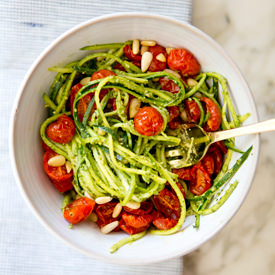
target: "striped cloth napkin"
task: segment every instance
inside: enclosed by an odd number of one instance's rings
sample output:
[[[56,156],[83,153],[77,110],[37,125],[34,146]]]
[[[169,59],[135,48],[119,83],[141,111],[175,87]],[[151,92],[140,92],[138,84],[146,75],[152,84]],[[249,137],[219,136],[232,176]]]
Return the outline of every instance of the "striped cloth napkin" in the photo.
[[[0,109],[1,113],[0,124],[0,176],[1,180],[0,189],[0,274],[24,274],[28,275],[35,274],[64,274],[68,275],[75,274],[117,274],[121,275],[126,274],[170,274],[182,274],[183,266],[183,259],[179,258],[156,264],[132,267],[109,264],[84,256],[66,246],[46,231],[34,217],[20,195],[14,180],[8,159],[8,128],[10,111],[16,93],[25,73],[33,61],[46,46],[62,33],[77,24],[96,16],[118,12],[147,12],[165,15],[187,22],[191,22],[192,0],[153,0],[149,1],[143,0],[134,1],[128,0],[103,0],[99,1],[87,0],[72,1],[68,0],[10,0],[8,1],[0,1],[0,32],[2,36],[0,42]]]

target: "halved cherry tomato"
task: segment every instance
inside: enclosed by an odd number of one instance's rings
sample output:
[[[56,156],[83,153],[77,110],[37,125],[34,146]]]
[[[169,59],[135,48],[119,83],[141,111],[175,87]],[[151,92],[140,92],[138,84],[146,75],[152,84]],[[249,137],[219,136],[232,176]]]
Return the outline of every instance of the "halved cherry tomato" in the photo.
[[[64,218],[72,224],[77,224],[85,220],[86,220],[93,210],[95,206],[95,202],[91,199],[86,197],[82,197],[73,201],[73,202],[67,205],[64,209]]]
[[[168,122],[168,125],[170,129],[174,130],[179,128],[182,123],[181,123],[180,119],[175,119],[175,120]]]
[[[126,224],[125,223],[124,221],[120,226],[121,229],[127,233],[131,235],[140,233],[146,230],[147,230],[150,225],[144,227],[136,228],[130,226]]]
[[[173,217],[174,214],[176,218],[179,218],[180,216],[180,207],[178,198],[170,191],[169,190],[165,188],[157,195],[154,195],[153,198],[154,203],[158,211],[159,211],[165,214],[166,217]]]
[[[153,203],[150,201],[144,201],[143,203],[142,201],[140,208],[138,209],[132,209],[126,206],[123,207],[123,209],[127,212],[131,214],[139,215],[143,215],[148,214],[152,211],[153,207]]]
[[[215,169],[214,170],[214,174],[218,174],[220,171],[222,167],[223,161],[223,159],[221,151],[217,145],[216,144],[212,144],[214,145],[211,145],[208,151],[211,156],[213,156],[214,161],[214,165]]]
[[[191,168],[187,167],[183,167],[183,168],[176,169],[172,169],[172,172],[178,175],[178,178],[183,180],[190,181],[192,179],[191,176]]]
[[[215,170],[215,162],[213,157],[214,156],[210,154],[206,154],[201,161],[202,164],[205,169],[210,176],[212,176],[214,174]]]
[[[188,99],[184,101],[185,109],[188,121],[192,123],[197,123],[200,119],[201,113],[198,104],[193,100],[188,100]]]
[[[168,91],[172,93],[177,93],[179,92],[179,88],[178,85],[177,85],[171,80],[166,77],[161,77],[159,80],[159,81],[161,85],[161,89],[164,90]]]
[[[222,141],[219,141],[214,144],[217,145],[221,151],[224,155],[227,153],[228,149]]]
[[[172,49],[169,54],[168,56],[167,63],[170,69],[178,71],[180,71],[183,76],[193,76],[198,74],[200,70],[200,64],[192,53],[185,49]]]
[[[53,141],[57,143],[61,143],[64,144],[69,143],[72,139],[75,133],[75,128],[74,121],[69,117],[63,114],[57,120],[53,122],[47,127],[46,132],[47,136]]]
[[[143,107],[138,111],[134,118],[134,126],[137,131],[141,134],[147,136],[152,136],[157,135],[162,131],[163,125],[163,119],[161,115],[155,108],[151,107]]]
[[[135,55],[132,50],[130,45],[125,45],[125,47],[123,49],[124,54],[129,60],[140,61],[141,61],[141,55]]]
[[[160,230],[167,230],[172,228],[177,224],[177,220],[176,220],[172,218],[166,217],[168,218],[158,218],[154,220],[152,221],[154,222],[152,222],[155,227]]]
[[[94,72],[91,78],[91,81],[99,79],[102,79],[109,76],[116,75],[115,73],[109,70],[103,69],[101,70],[100,70],[96,72]]]
[[[206,107],[209,114],[209,119],[208,119],[204,128],[207,131],[216,131],[219,129],[221,122],[221,115],[220,110],[217,104],[211,99],[207,97],[204,97],[200,100],[206,104]]]
[[[162,62],[156,59],[156,58],[159,54],[163,54],[165,57],[166,58],[167,56],[166,49],[163,47],[159,45],[154,45],[156,46],[150,46],[148,50],[148,51],[152,53],[153,57],[153,58],[148,70],[152,72],[161,71],[163,71],[166,67],[166,61],[164,62]]]
[[[118,62],[114,65],[114,69],[115,69],[126,72],[125,68]]]
[[[43,160],[43,166],[44,170],[48,176],[51,180],[51,181],[55,186],[59,192],[64,192],[73,189],[72,181],[73,179],[73,172],[67,173],[67,171],[65,165],[57,167],[53,167],[48,165],[48,160],[53,157],[57,155],[53,150],[49,150],[44,153]]]
[[[192,179],[190,182],[190,192],[194,194],[199,196],[201,195],[208,190],[211,186],[211,181],[210,177],[202,165],[203,164],[197,163],[199,164],[195,164],[192,168],[191,175],[192,173]]]
[[[134,60],[132,61],[131,62],[131,63],[140,68],[141,66],[141,61],[138,61]]]
[[[152,215],[147,214],[143,215],[138,215],[130,214],[126,212],[125,211],[122,215],[122,219],[124,220],[125,224],[135,228],[140,228],[147,227],[151,223],[153,219]]]
[[[178,106],[169,106],[171,107],[167,107],[167,109],[169,113],[169,122],[179,117],[180,113],[180,110]]]

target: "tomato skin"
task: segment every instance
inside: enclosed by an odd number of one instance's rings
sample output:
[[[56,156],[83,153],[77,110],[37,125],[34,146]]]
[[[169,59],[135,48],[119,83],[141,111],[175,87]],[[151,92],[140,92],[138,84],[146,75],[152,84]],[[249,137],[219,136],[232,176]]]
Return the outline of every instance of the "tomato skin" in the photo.
[[[153,222],[152,222],[155,227],[160,230],[167,230],[172,228],[177,224],[177,220],[167,217],[169,218],[158,218],[153,220]]]
[[[200,109],[197,103],[193,100],[185,100],[184,102],[186,114],[189,122],[192,123],[198,123],[200,119],[201,113]]]
[[[44,151],[44,152],[49,151],[55,152],[43,141],[42,142],[42,147]]]
[[[47,136],[53,141],[57,143],[61,143],[64,144],[69,143],[72,139],[75,133],[75,126],[73,120],[69,117],[63,114],[57,120],[53,122],[47,127],[46,132]]]
[[[204,168],[201,163],[198,163],[193,166],[191,171],[192,179],[190,182],[189,189],[190,187],[190,192],[194,194],[199,196],[201,195],[208,190],[211,186],[211,181],[210,177]]]
[[[95,72],[94,72],[91,78],[91,81],[99,79],[102,79],[106,77],[114,75],[113,76],[117,75],[115,73],[109,70],[103,69]]]
[[[168,91],[172,93],[178,93],[180,89],[179,89],[178,85],[176,85],[173,81],[166,77],[161,77],[159,80],[159,81],[161,85],[162,90],[164,90]]]
[[[187,180],[185,181],[190,181],[192,179],[191,174],[191,168],[187,167],[183,167],[183,168],[176,169],[172,169],[172,172],[178,175],[178,179]]]
[[[130,214],[126,212],[125,211],[122,215],[122,219],[123,219],[126,225],[136,228],[143,228],[149,226],[153,219],[152,215],[147,214],[143,215],[138,215]]]
[[[218,146],[217,147],[214,143],[213,145],[211,145],[208,151],[211,156],[213,157],[214,161],[214,165],[215,169],[214,170],[214,174],[218,174],[220,171],[222,167],[223,163],[223,159],[221,151]]]
[[[146,230],[147,230],[150,225],[149,225],[145,227],[135,228],[128,225],[122,220],[123,222],[120,226],[121,229],[127,233],[131,235],[137,234],[142,232]]]
[[[220,110],[218,106],[212,99],[205,97],[204,97],[200,100],[206,104],[206,107],[209,114],[209,118],[204,127],[205,130],[208,131],[216,131],[219,129],[221,122],[221,115]]]
[[[163,125],[163,119],[161,115],[155,108],[151,107],[142,107],[137,113],[134,118],[134,126],[137,131],[142,135],[147,136],[152,136],[157,135],[162,131]]]
[[[58,167],[53,167],[48,165],[48,160],[53,157],[57,155],[53,150],[49,150],[44,153],[43,160],[43,166],[44,170],[50,179],[51,181],[59,192],[64,192],[73,189],[72,181],[73,179],[73,171],[69,172],[68,174],[65,165]]]
[[[153,207],[153,203],[150,201],[144,201],[143,203],[142,201],[140,208],[138,209],[132,209],[126,206],[123,207],[123,209],[127,212],[131,214],[140,215],[144,215],[148,214],[152,211]]]
[[[166,58],[167,56],[166,49],[163,47],[159,45],[154,45],[156,46],[150,46],[148,49],[148,51],[152,53],[153,57],[152,61],[148,69],[151,72],[162,71],[167,68],[166,62],[162,62],[156,59],[157,55],[161,54],[162,53],[165,57]]]
[[[192,76],[197,75],[200,71],[200,67],[201,67],[199,63],[195,57],[192,53],[185,49],[172,49],[169,54],[167,59],[167,63],[170,69],[178,71],[180,71],[183,76]]]
[[[130,60],[137,61],[141,61],[141,55],[135,55],[132,50],[130,45],[125,45],[125,47],[123,49],[124,55]]]
[[[167,109],[169,113],[169,121],[171,121],[179,117],[180,113],[180,110],[178,106],[169,106],[171,107],[167,107]]]
[[[210,154],[206,154],[201,161],[202,164],[207,173],[211,176],[214,174],[215,170],[215,162],[213,157],[214,156]]]
[[[114,65],[114,69],[115,69],[126,72],[125,68],[119,63],[118,62]]]
[[[91,199],[86,197],[82,197],[73,201],[73,202],[67,205],[64,209],[64,218],[72,224],[77,224],[87,219],[90,214],[91,214],[95,206],[95,202]]]
[[[166,217],[172,217],[174,214],[176,218],[179,218],[180,216],[180,207],[178,198],[170,191],[169,190],[165,188],[157,195],[154,195],[153,198],[154,203],[157,209],[158,210],[163,213]]]
[[[71,112],[72,116],[73,114],[73,105],[76,95],[78,92],[83,86],[79,83],[75,85],[71,88],[70,100]]]
[[[219,141],[215,143],[212,145],[217,145],[217,146],[224,155],[227,153],[228,149],[222,141]]]

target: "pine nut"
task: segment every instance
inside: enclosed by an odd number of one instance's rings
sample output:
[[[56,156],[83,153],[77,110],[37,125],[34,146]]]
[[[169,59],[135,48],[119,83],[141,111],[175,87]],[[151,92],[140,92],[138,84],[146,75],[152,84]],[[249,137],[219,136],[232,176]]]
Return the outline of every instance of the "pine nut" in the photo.
[[[132,44],[132,48],[133,54],[137,55],[139,52],[139,45],[140,47],[139,43],[140,44],[138,39],[134,39]]]
[[[181,119],[185,122],[189,122],[188,121],[187,115],[185,110],[182,110],[180,114]]]
[[[89,221],[90,220],[93,222],[97,222],[98,218],[97,214],[93,212],[92,212],[89,217]]]
[[[189,78],[187,80],[187,85],[191,87],[196,86],[198,83],[195,79]]]
[[[150,52],[146,52],[142,55],[141,64],[141,68],[142,72],[146,72],[150,65],[152,61],[153,57],[152,53]]]
[[[169,69],[165,69],[164,71],[165,71],[172,74],[179,79],[181,79],[180,73],[179,75],[178,73],[174,71]]]
[[[138,202],[129,202],[124,206],[126,206],[132,209],[139,209],[141,204]]]
[[[119,224],[119,221],[115,221],[113,222],[112,222],[104,226],[100,229],[103,234],[107,234],[114,230]]]
[[[70,173],[72,169],[72,166],[70,162],[68,161],[66,161],[65,164],[66,169],[67,173]]]
[[[87,77],[83,78],[80,82],[81,85],[84,86],[88,84],[91,80],[91,77]]]
[[[110,202],[112,199],[112,197],[106,196],[102,197],[99,197],[95,199],[95,202],[98,204],[104,204]]]
[[[135,98],[134,98],[130,101],[129,110],[129,116],[130,118],[134,118],[134,117],[139,110],[141,105],[141,101],[139,99]]]
[[[64,157],[65,156],[59,155],[57,155],[53,157],[48,160],[48,165],[53,167],[57,167],[62,166],[64,165],[66,161]]]
[[[117,218],[121,212],[122,208],[121,204],[119,203],[117,204],[116,205],[113,211],[112,216],[113,218]]]
[[[173,48],[168,48],[170,47],[166,48],[166,53],[169,55],[172,49]]]
[[[140,52],[142,56],[145,52],[149,51],[148,50],[148,46],[141,46],[141,49]]]
[[[161,53],[157,55],[156,58],[158,61],[162,62],[166,62],[166,58],[164,54],[162,53]]]
[[[142,46],[155,46],[156,44],[156,42],[152,40],[142,40],[141,43]]]

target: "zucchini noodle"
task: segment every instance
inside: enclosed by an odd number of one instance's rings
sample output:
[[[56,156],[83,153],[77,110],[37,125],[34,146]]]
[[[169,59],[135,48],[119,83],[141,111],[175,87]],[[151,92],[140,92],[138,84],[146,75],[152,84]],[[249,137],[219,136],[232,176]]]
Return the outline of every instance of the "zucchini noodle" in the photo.
[[[198,123],[202,128],[211,116],[205,108],[204,102],[200,100],[200,96],[207,97],[219,105],[221,113],[221,129],[225,130],[239,126],[250,114],[238,116],[230,98],[225,78],[220,74],[213,72],[200,73],[196,78],[197,82],[196,86],[190,87],[171,73],[164,71],[142,73],[139,67],[127,60],[123,54],[123,48],[127,45],[132,45],[132,40],[124,43],[98,44],[80,48],[92,52],[81,60],[75,61],[62,67],[50,67],[50,71],[58,72],[49,90],[49,94],[43,93],[45,106],[49,111],[49,117],[41,124],[40,135],[45,144],[58,154],[63,156],[71,163],[74,177],[73,186],[76,193],[82,197],[88,195],[94,199],[99,197],[108,196],[119,201],[123,207],[130,201],[141,203],[162,191],[168,181],[179,202],[180,208],[180,215],[175,226],[167,230],[161,230],[150,228],[148,232],[155,235],[168,235],[178,232],[181,228],[187,215],[196,215],[195,227],[199,228],[200,216],[209,214],[219,209],[236,187],[238,182],[234,182],[215,205],[211,204],[216,195],[236,173],[251,152],[251,147],[245,152],[240,151],[235,145],[234,138],[225,142],[228,151],[220,171],[212,181],[212,186],[199,197],[190,192],[188,183],[180,182],[186,194],[186,199],[177,184],[178,180],[177,175],[173,173],[165,154],[168,146],[177,146],[182,142],[180,138],[167,131],[169,127],[169,106],[178,106],[182,109],[184,100],[192,100],[197,103],[200,113]],[[139,133],[135,128],[134,121],[127,116],[128,105],[133,97],[137,98],[143,106],[151,106],[159,112],[163,120],[163,126],[161,132],[156,135],[146,136]],[[76,128],[76,132],[72,140],[66,144],[53,142],[47,135],[46,130],[49,125],[58,119],[63,115],[72,116]],[[71,104],[72,114],[69,110],[68,103],[72,87],[81,79],[103,69],[111,70],[114,74],[101,79],[91,80],[85,85],[80,88]],[[146,230],[122,240],[110,249],[111,254],[125,244],[139,239],[145,235]],[[161,89],[158,82],[160,78],[166,78],[178,87],[178,93],[173,93]],[[79,118],[78,110],[86,97],[92,98],[87,105],[82,119]],[[62,210],[75,196],[74,191],[70,191],[65,194]],[[229,170],[233,152],[237,152],[242,155]],[[110,108],[110,100],[116,100],[116,109]],[[124,71],[117,69],[116,64],[120,64]],[[222,98],[222,107],[218,102]],[[192,141],[196,144],[196,139],[192,137]]]

